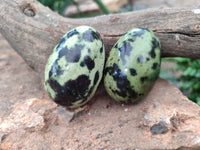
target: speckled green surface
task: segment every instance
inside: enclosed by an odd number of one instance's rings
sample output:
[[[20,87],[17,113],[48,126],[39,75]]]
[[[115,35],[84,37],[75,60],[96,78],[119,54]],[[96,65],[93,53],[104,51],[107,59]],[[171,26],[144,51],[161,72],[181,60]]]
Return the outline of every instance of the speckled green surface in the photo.
[[[120,38],[111,50],[108,58],[106,63],[105,70],[104,84],[107,91],[110,96],[117,101],[124,102],[135,102],[143,97],[149,92],[153,85],[159,74],[160,68],[160,64],[161,46],[158,38],[154,34],[153,32],[147,29],[139,28],[134,28],[126,33],[125,35]]]
[[[80,106],[86,103],[94,94],[102,77],[103,67],[104,67],[105,55],[104,45],[103,44],[99,33],[92,28],[87,26],[80,26],[73,29],[67,33],[55,47],[47,62],[45,70],[45,88],[46,90],[54,101],[62,105],[72,108]]]

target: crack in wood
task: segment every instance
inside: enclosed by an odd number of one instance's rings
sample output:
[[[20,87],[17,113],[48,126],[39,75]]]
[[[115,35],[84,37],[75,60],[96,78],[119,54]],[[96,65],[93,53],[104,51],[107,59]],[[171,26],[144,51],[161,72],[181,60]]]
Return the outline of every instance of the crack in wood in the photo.
[[[120,37],[124,35],[125,33],[116,35],[112,34],[100,34],[104,37],[112,37],[110,38],[115,37]]]
[[[158,32],[156,33],[167,34],[175,34],[176,35],[177,34],[186,36],[191,37],[195,37],[200,36],[200,34],[199,33],[195,34],[188,33],[180,32]]]

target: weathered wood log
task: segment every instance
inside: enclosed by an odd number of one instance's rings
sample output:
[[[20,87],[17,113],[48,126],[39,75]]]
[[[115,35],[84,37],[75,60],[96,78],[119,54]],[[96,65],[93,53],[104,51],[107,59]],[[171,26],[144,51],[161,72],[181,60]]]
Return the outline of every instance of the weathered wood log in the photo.
[[[88,25],[93,27],[100,32],[104,42],[107,55],[108,53],[116,41],[125,33],[133,27],[143,27],[152,29],[159,38],[160,38],[162,46],[162,57],[174,57],[176,56],[194,58],[200,58],[200,9],[179,8],[167,9],[149,9],[145,10],[119,14],[105,15],[91,18],[75,19],[65,18],[50,10],[49,8],[45,7],[35,0],[31,0],[27,2],[23,0],[16,0],[10,1],[4,0],[0,0],[0,31],[2,34],[8,41],[11,45],[22,57],[26,61],[28,65],[35,69],[43,77],[43,71],[48,57],[56,44],[64,34],[74,27],[81,25]]]

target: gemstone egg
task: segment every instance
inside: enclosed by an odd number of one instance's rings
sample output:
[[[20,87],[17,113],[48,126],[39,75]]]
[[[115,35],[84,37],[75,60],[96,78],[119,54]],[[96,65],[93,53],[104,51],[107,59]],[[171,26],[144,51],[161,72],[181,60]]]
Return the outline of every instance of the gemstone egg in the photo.
[[[161,62],[161,47],[160,42],[158,38],[151,30],[143,28],[134,28],[121,37],[113,47],[110,52],[108,58],[106,62],[104,73],[104,85],[108,93],[111,97],[117,101],[126,103],[130,102],[134,102],[142,98],[147,95],[147,94],[151,89],[159,75]]]
[[[105,52],[103,43],[100,34],[96,30],[91,27],[87,26],[78,26],[70,31],[64,35],[60,41],[55,47],[47,62],[45,70],[45,80],[44,85],[46,90],[54,101],[59,104],[65,106],[69,108],[75,108],[83,105],[87,103],[91,99],[95,92],[99,84],[102,77],[104,65],[105,57]]]

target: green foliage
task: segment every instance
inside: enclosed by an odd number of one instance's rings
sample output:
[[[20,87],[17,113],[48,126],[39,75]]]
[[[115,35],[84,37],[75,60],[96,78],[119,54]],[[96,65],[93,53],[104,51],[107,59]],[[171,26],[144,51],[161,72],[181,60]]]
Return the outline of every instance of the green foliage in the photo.
[[[200,105],[200,59],[181,58],[180,58],[179,57],[177,58],[172,58],[167,60],[173,60],[177,62],[177,64],[175,67],[176,70],[180,70],[182,71],[182,75],[176,79],[180,88],[183,92],[183,93],[187,95],[189,99],[190,99],[199,105]]]
[[[120,10],[116,13],[120,13],[129,12],[133,10],[132,5],[129,3],[127,3],[127,4],[120,8]]]
[[[58,11],[59,14],[63,15],[65,9],[72,3],[76,6],[77,6],[77,10],[78,8],[78,4],[73,0],[37,0],[40,2],[44,5],[49,7],[51,9],[55,11]],[[101,0],[93,0],[94,2],[98,4],[98,5],[102,10],[104,13],[105,14],[110,14],[110,12],[107,8],[102,2]]]
[[[70,3],[72,3],[76,5],[76,4],[77,3],[72,0],[37,0],[40,2],[44,5],[49,7],[51,9],[55,11],[57,11],[60,13],[58,14],[63,14],[63,13],[65,9],[66,8],[67,8]]]
[[[171,74],[166,72],[161,68],[160,73],[159,77],[160,75],[160,77],[165,79],[172,83],[172,84],[176,84],[173,82],[176,82],[176,78],[172,75]],[[172,70],[171,69],[171,71],[172,71]]]
[[[102,10],[105,14],[110,14],[111,13],[103,3],[101,0],[92,0],[98,4],[98,5]]]

